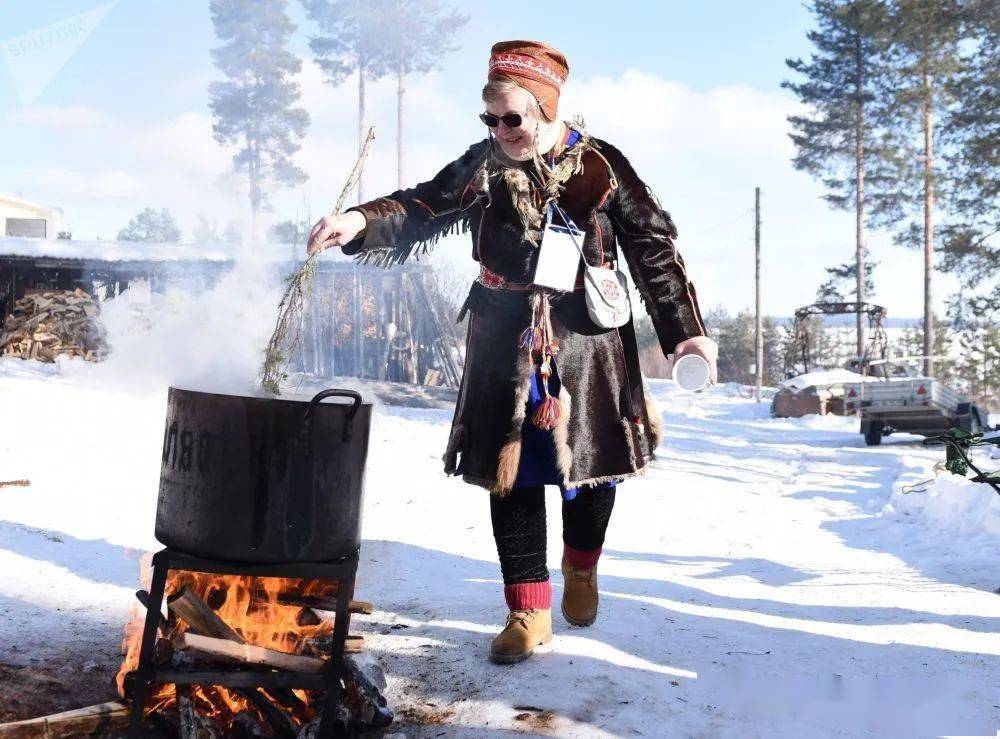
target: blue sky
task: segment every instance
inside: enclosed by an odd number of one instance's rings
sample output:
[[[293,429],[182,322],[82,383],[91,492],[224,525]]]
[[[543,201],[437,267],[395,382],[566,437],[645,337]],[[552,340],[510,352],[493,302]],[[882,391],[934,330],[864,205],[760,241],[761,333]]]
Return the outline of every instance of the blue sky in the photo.
[[[620,12],[608,13],[608,2],[524,3],[522,12],[511,12],[512,4],[476,0],[453,4],[471,18],[462,33],[460,50],[443,60],[443,73],[458,84],[473,85],[479,82],[485,65],[484,52],[496,40],[526,36],[525,27],[531,28],[531,38],[543,38],[567,54],[573,76],[614,75],[633,67],[685,81],[696,90],[725,84],[742,83],[765,89],[776,87],[785,76],[784,57],[809,53],[804,33],[810,18],[802,3],[786,0],[759,2],[622,2],[611,5]],[[208,51],[214,43],[207,0],[120,0],[44,95],[48,103],[84,102],[135,116],[156,116],[205,101],[205,90],[177,87],[176,80],[198,75],[210,61]],[[0,5],[0,39],[16,36],[105,4],[99,0],[50,0],[40,3],[10,0]],[[288,8],[300,31],[295,47],[299,54],[308,54],[306,35],[312,28],[299,3],[291,2]],[[17,103],[12,82],[5,68],[0,78],[0,112]],[[134,97],[120,94],[143,84],[148,88]]]
[[[572,72],[559,109],[564,118],[583,111],[591,131],[623,149],[680,225],[682,250],[705,303],[735,310],[752,305],[751,207],[755,185],[764,189],[765,283],[768,312],[784,314],[811,300],[826,266],[852,257],[852,214],[830,212],[815,181],[791,168],[786,119],[797,103],[779,84],[787,77],[785,58],[808,55],[809,13],[798,0],[759,2],[626,2],[524,3],[516,13],[510,4],[478,1],[453,3],[471,19],[457,39],[462,48],[442,60],[441,71],[409,80],[406,136],[408,184],[427,178],[484,133],[475,119],[490,44],[505,38],[544,39],[567,54]],[[0,58],[0,140],[18,142],[5,153],[0,192],[62,207],[78,238],[111,238],[130,216],[146,205],[172,208],[188,233],[200,212],[226,220],[242,207],[235,178],[226,179],[228,155],[212,142],[207,87],[216,76],[209,53],[215,42],[206,0],[118,0],[33,102],[23,106],[13,74]],[[311,63],[306,37],[314,30],[297,1],[288,8],[299,28],[293,48],[304,59],[303,102],[314,119],[299,159],[311,178],[303,188],[275,194],[275,219],[319,213],[338,191],[356,142],[355,82],[331,90]],[[881,263],[877,294],[895,317],[920,314],[920,254],[889,245],[888,234],[872,234],[870,244]],[[370,119],[381,133],[369,164],[367,198],[395,189],[395,134],[394,81],[370,85]],[[0,4],[0,42],[107,4],[99,0],[58,0],[33,4],[19,1]],[[468,261],[466,244],[448,245],[445,257]],[[939,306],[953,285],[944,277],[937,292]]]

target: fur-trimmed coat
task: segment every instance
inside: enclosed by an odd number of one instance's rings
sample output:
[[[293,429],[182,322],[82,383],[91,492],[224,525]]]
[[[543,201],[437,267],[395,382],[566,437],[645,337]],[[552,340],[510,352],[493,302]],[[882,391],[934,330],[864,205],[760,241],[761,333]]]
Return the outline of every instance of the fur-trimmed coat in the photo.
[[[474,281],[465,305],[470,314],[466,343],[466,361],[448,445],[443,457],[445,472],[501,494],[510,490],[518,471],[526,403],[533,366],[529,353],[518,348],[519,335],[531,323],[531,291],[496,288],[496,276],[514,283],[530,283],[538,250],[524,238],[524,225],[491,152],[493,143],[489,137],[474,144],[430,180],[353,207],[368,219],[364,232],[342,248],[360,261],[387,267],[404,261],[412,254],[427,253],[435,241],[448,232],[472,232],[472,257],[495,274]],[[559,345],[550,392],[560,398],[563,414],[553,432],[558,470],[566,488],[642,475],[661,437],[661,418],[641,378],[632,321],[618,329],[601,329],[589,319],[582,288],[551,297],[553,331]],[[619,250],[650,316],[664,354],[673,353],[677,343],[692,336],[707,335],[692,284],[674,243],[677,233],[670,216],[661,207],[623,154],[607,141],[585,135],[573,146],[583,146],[582,170],[567,181],[558,203],[586,233],[583,250],[589,265],[617,262]]]

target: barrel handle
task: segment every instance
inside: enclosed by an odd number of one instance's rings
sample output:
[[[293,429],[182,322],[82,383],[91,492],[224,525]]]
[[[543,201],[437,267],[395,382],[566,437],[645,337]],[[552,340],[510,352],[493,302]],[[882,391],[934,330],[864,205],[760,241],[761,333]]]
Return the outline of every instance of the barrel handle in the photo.
[[[354,399],[354,404],[348,411],[343,434],[343,442],[348,442],[351,438],[354,418],[362,403],[361,394],[352,390],[328,389],[318,393],[312,398],[303,414],[302,423],[299,433],[298,454],[293,461],[293,486],[297,487],[290,498],[286,514],[286,547],[290,556],[298,557],[307,546],[312,537],[311,523],[315,506],[313,485],[314,473],[312,456],[313,442],[313,419],[314,409],[326,398],[335,396],[348,397]]]
[[[348,412],[344,428],[343,437],[344,442],[350,441],[353,430],[353,421],[362,403],[362,396],[358,391],[343,389],[327,389],[318,393],[311,399],[304,415],[302,432],[304,437],[308,438],[311,432],[312,417],[315,407],[323,400],[330,397],[348,397],[353,399],[354,403]]]

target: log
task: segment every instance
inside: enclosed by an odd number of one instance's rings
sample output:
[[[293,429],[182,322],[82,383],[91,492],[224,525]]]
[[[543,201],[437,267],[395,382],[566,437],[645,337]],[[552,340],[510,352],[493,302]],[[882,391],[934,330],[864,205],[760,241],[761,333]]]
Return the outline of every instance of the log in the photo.
[[[313,655],[328,655],[332,649],[333,637],[331,636],[308,638],[303,641],[303,652]],[[363,635],[347,635],[345,642],[345,654],[357,654],[363,652],[365,648],[365,644]]]
[[[21,480],[0,481],[0,488],[9,487],[25,487],[30,486],[30,481],[27,479],[19,479]]]
[[[169,639],[161,637],[157,639],[154,645],[153,660],[157,667],[172,663],[173,653],[173,644]]]
[[[174,649],[180,651],[194,651],[199,656],[210,661],[214,659],[243,663],[263,665],[293,672],[318,673],[323,670],[324,660],[313,657],[294,655],[244,643],[239,643],[229,640],[199,635],[191,632],[185,632],[174,639]]]
[[[278,604],[308,608],[332,612],[336,610],[336,597],[307,596],[284,592],[277,595]],[[348,607],[350,613],[370,615],[374,610],[374,605],[368,601],[350,600]]]
[[[47,739],[93,735],[103,735],[126,728],[130,717],[128,708],[120,702],[109,702],[28,720],[0,724],[0,736],[4,739],[16,739],[40,737]]]
[[[137,599],[148,611],[150,604],[150,594],[145,590],[139,589],[135,594]],[[169,624],[167,619],[166,619],[161,612],[159,615],[158,628],[162,633],[166,634],[169,629]]]
[[[246,640],[226,623],[197,595],[189,589],[185,587],[177,593],[170,596],[167,601],[169,611],[185,622],[191,632],[197,635],[232,641],[241,644],[245,644]]]
[[[264,717],[267,723],[273,731],[275,737],[282,739],[292,739],[296,736],[297,730],[291,719],[283,710],[272,703],[270,699],[259,690],[260,689],[240,689],[236,691],[250,702]]]
[[[324,620],[311,608],[301,608],[296,618],[297,625],[302,626],[315,626],[321,624]]]
[[[230,732],[230,736],[234,739],[267,739],[267,735],[263,728],[254,716],[248,712],[244,711],[237,714],[233,719]]]
[[[199,725],[191,692],[191,686],[176,684],[175,691],[179,722],[179,729],[178,733],[179,739],[199,739]]]

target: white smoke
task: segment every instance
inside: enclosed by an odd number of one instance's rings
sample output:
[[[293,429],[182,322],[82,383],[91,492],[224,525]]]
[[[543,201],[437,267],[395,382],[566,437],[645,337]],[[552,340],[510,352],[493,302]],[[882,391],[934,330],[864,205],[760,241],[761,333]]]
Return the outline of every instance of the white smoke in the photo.
[[[186,274],[183,279],[170,282],[163,293],[149,291],[147,286],[139,285],[104,303],[102,317],[111,351],[100,372],[108,379],[136,386],[170,385],[210,391],[248,393],[255,392],[264,349],[273,328],[282,291],[280,273],[273,265],[241,258],[233,268],[215,281],[208,275]]]

